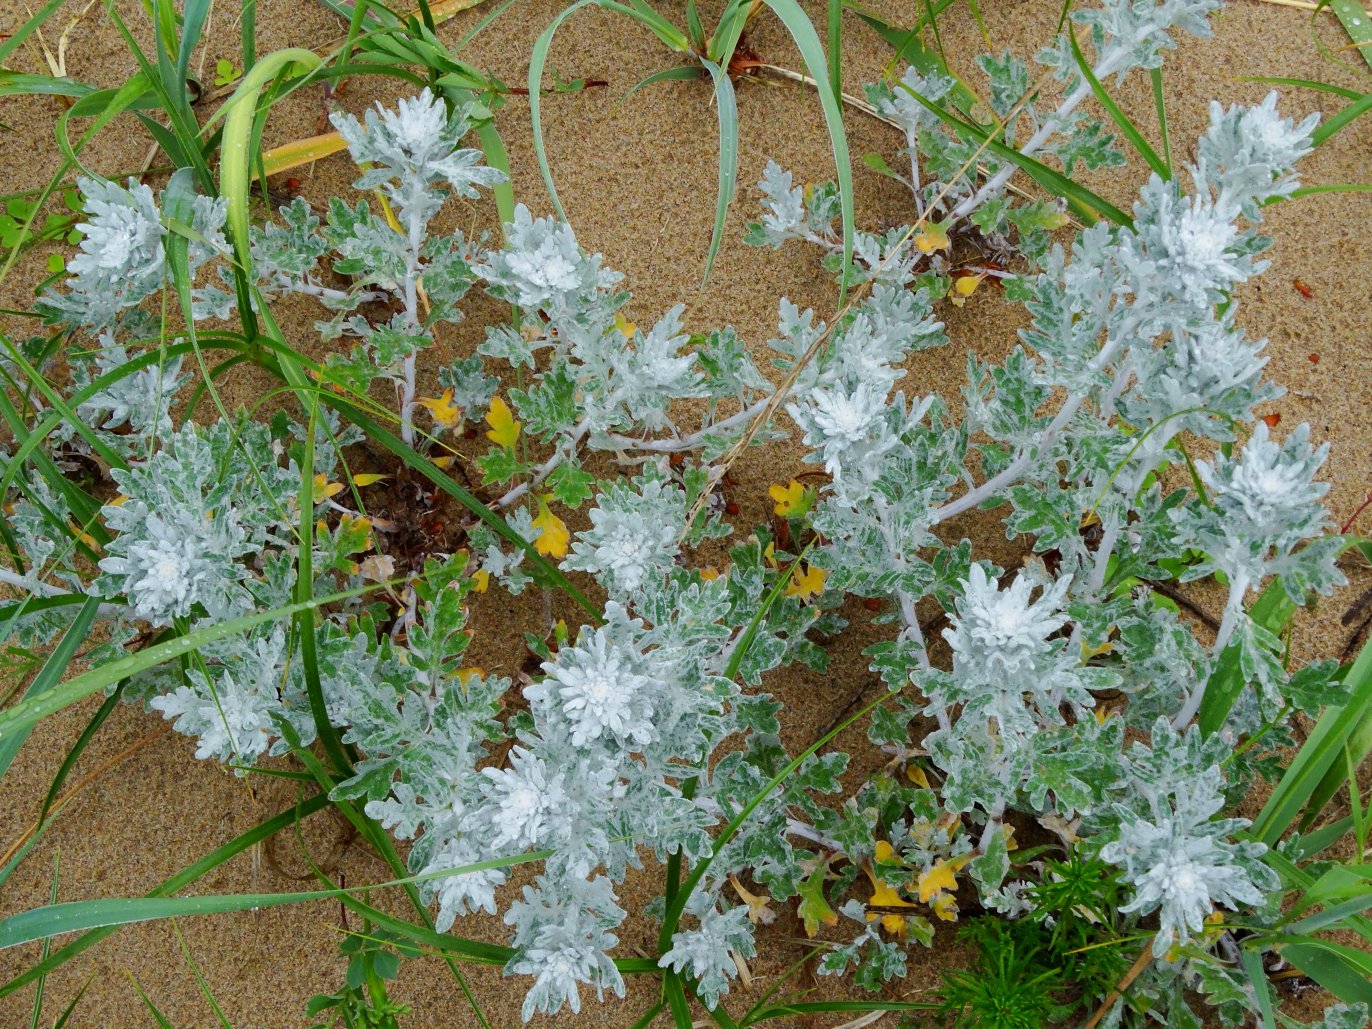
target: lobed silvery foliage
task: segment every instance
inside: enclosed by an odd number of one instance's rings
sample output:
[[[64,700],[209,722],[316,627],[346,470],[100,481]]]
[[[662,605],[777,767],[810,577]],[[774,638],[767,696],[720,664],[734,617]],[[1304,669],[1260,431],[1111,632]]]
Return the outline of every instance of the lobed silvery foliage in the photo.
[[[972,149],[946,136],[914,94],[941,101],[953,83],[912,73],[872,98],[906,128],[916,215],[946,228],[965,218],[1022,262],[1004,289],[1033,315],[1021,344],[996,365],[969,356],[960,420],[942,397],[917,394],[904,366],[909,355],[947,342],[932,305],[948,291],[947,263],[909,228],[859,236],[857,254],[871,288],[830,327],[783,299],[770,349],[788,380],[781,397],[732,328],[689,336],[677,306],[645,331],[624,318],[620,276],[580,249],[570,227],[519,208],[500,248],[434,228],[446,192],[469,197],[498,178],[461,144],[467,121],[430,94],[337,125],[396,219],[335,199],[322,219],[299,199],[255,234],[251,249],[264,300],[295,292],[323,303],[322,335],[359,340],[319,372],[342,390],[394,381],[406,441],[449,446],[485,410],[495,443],[476,461],[498,509],[530,548],[473,525],[467,551],[396,569],[384,529],[329,485],[360,434],[331,417],[313,433],[287,419],[176,425],[171,413],[188,378],[177,356],[129,353],[143,332],[139,303],[166,286],[166,226],[150,190],[90,181],[84,246],[65,291],[43,299],[51,321],[100,335],[95,363],[75,376],[92,434],[122,460],[99,521],[108,537],[93,579],[62,551],[68,504],[33,478],[13,505],[12,535],[28,566],[5,579],[36,594],[80,590],[106,599],[113,658],[145,627],[193,630],[291,600],[302,515],[319,525],[311,546],[317,596],[401,573],[397,604],[345,601],[321,612],[314,643],[327,717],[363,757],[333,796],[354,800],[402,841],[443,932],[469,912],[503,913],[516,954],[507,970],[532,979],[523,1014],[581,1009],[581,988],[624,994],[612,956],[625,917],[615,887],[648,856],[707,866],[659,963],[690,978],[707,1004],[726,993],[768,902],[798,898],[805,922],[826,923],[859,874],[909,914],[880,918],[856,901],[820,968],[873,987],[906,970],[902,937],[929,943],[935,919],[957,918],[954,873],[965,868],[985,907],[1018,918],[1032,901],[1010,874],[1013,817],[1033,819],[1117,866],[1133,892],[1125,914],[1158,918],[1149,988],[1182,1006],[1176,983],[1218,982],[1208,919],[1218,905],[1264,920],[1278,882],[1227,810],[1252,768],[1230,757],[1239,737],[1333,698],[1330,666],[1285,673],[1278,640],[1247,616],[1244,596],[1274,577],[1299,602],[1340,582],[1315,476],[1324,456],[1301,427],[1277,443],[1253,411],[1280,391],[1263,380],[1262,346],[1238,329],[1231,288],[1262,270],[1261,205],[1291,191],[1315,121],[1282,119],[1272,97],[1253,109],[1215,107],[1185,179],[1150,179],[1125,226],[1093,224],[1067,249],[1050,243],[1058,208],[1004,199],[1005,164],[980,186],[959,171]],[[203,649],[189,665],[143,676],[131,691],[200,742],[196,754],[246,766],[315,737],[298,638],[268,623]],[[760,689],[765,674],[796,660],[821,669],[846,596],[882,601],[896,635],[868,652],[896,699],[874,712],[869,737],[912,773],[845,788],[846,754],[809,755],[787,776],[778,703]],[[699,567],[698,547],[733,533],[713,499],[719,461],[770,404],[783,410],[823,483],[791,528],[812,540],[800,557],[765,528],[729,541],[724,569]],[[601,618],[567,638],[530,633],[541,671],[522,687],[467,666],[467,606],[489,578],[516,592],[542,581],[529,549],[595,579],[606,595]],[[1114,1],[1075,17],[1092,29],[1099,77],[1156,65],[1174,27],[1203,33],[1211,0]],[[1075,114],[1087,93],[1066,40],[1040,57],[1064,78],[1067,99],[1049,115],[1025,104],[1006,139],[1093,168],[1115,160],[1099,125]],[[416,359],[474,284],[518,311],[512,324],[489,327],[476,354],[440,371],[443,398],[416,397]],[[805,239],[835,250],[833,187],[802,190],[769,165],[756,243]],[[1005,571],[935,531],[959,514],[990,505],[1033,552],[1019,570]],[[1230,586],[1218,639],[1207,646],[1146,581],[1220,573]],[[1236,652],[1251,684],[1220,731],[1205,738],[1192,723],[1221,654]],[[1008,56],[984,61],[997,113],[1011,112],[1029,84],[1024,66]],[[222,207],[198,200],[194,268],[225,254]],[[548,851],[535,879],[513,898],[504,869],[468,867],[525,851]],[[521,369],[520,386],[504,390],[519,421],[498,429],[494,361]],[[8,632],[27,643],[49,639],[62,623],[43,611],[13,617]],[[919,609],[945,612],[946,668],[932,661]],[[1194,463],[1202,489],[1171,488],[1199,440],[1219,449]],[[586,524],[559,548],[554,507],[587,510]],[[598,480],[607,456],[631,458],[635,473]],[[317,477],[310,511],[299,510],[305,456]],[[393,299],[389,322],[361,317],[362,304]],[[198,318],[221,312],[229,295],[203,292]],[[698,429],[679,424],[681,400],[705,409]],[[521,431],[541,447],[541,461],[508,441]],[[753,812],[725,839],[718,830],[751,803]],[[325,286],[325,262],[350,288]]]

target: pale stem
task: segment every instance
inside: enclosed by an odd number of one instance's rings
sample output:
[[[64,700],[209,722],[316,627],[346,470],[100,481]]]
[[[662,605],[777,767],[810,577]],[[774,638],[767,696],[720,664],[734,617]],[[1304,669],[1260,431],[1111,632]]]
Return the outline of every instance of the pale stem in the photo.
[[[1007,467],[980,486],[972,489],[960,497],[946,503],[932,512],[929,524],[932,526],[975,507],[1018,479],[1028,468],[1036,455],[1051,445],[1057,434],[1063,430],[1089,395],[1084,392],[1069,398],[1033,447],[1024,449]],[[1104,367],[1121,347],[1123,339],[1129,334],[1129,326],[1107,342],[1087,366],[1087,371],[1093,373]]]
[[[1231,579],[1230,588],[1223,615],[1211,653],[1216,657],[1222,653],[1237,627],[1239,618],[1244,614],[1243,601],[1251,581],[1246,574],[1236,574]],[[1208,677],[1199,681],[1172,723],[1174,730],[1181,730],[1197,715],[1203,701],[1208,683]]]
[[[8,569],[0,568],[0,583],[24,590],[31,594],[42,597],[66,596],[79,595],[70,590],[26,576],[21,575]],[[116,618],[127,613],[127,608],[112,604],[101,604],[99,608],[99,616],[103,618]]]
[[[559,447],[533,474],[528,480],[513,487],[494,504],[495,508],[504,509],[514,503],[543,481],[573,453],[588,429],[587,419],[582,419],[572,431],[566,449]]]
[[[1102,536],[1095,555],[1095,560],[1089,580],[1089,584],[1092,591],[1097,592],[1101,590],[1104,584],[1109,561],[1120,534],[1120,525],[1112,518],[1103,525]]]
[[[406,256],[405,299],[405,312],[408,328],[416,333],[420,326],[418,292],[419,266],[420,253],[423,240],[424,222],[419,216],[418,204],[412,204],[409,214],[408,236],[409,250]],[[415,432],[412,420],[415,403],[416,379],[416,355],[412,353],[404,359],[400,402],[401,429],[402,441],[407,445],[413,445]]]

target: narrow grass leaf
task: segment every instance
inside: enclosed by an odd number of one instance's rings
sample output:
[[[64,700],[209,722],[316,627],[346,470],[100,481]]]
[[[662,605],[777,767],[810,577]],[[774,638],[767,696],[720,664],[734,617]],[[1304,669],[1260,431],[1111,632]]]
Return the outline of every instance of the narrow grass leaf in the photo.
[[[327,604],[350,599],[381,588],[383,583],[366,586],[297,604],[292,604],[253,613],[206,627],[97,667],[0,712],[0,743],[24,731],[41,720],[86,697],[129,677],[168,661],[187,656],[206,644],[231,637],[255,626],[292,617],[303,611]]]
[[[732,83],[726,71],[711,61],[702,60],[702,64],[714,79],[716,107],[719,129],[718,177],[715,216],[702,283],[702,288],[708,279],[721,242],[728,209],[733,199],[737,183],[739,132],[737,104]]]
[[[42,668],[30,684],[24,695],[25,699],[37,697],[56,686],[66,672],[78,649],[87,642],[90,629],[99,611],[100,601],[94,597],[87,597],[63,637],[49,655]],[[0,778],[6,772],[28,735],[27,730],[0,739]]]
[[[1119,106],[1100,82],[1080,48],[1074,29],[1069,29],[1070,44],[1080,72],[1089,85],[1096,99],[1109,115],[1121,132],[1152,170],[1165,179],[1171,179],[1171,169],[1151,146],[1133,122]]]

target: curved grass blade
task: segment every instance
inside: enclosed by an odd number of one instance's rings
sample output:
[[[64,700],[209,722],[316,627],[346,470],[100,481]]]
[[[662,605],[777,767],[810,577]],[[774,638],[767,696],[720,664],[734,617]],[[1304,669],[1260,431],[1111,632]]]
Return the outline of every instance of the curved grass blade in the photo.
[[[719,152],[717,198],[714,223],[701,287],[707,282],[720,245],[728,209],[733,199],[737,184],[739,129],[736,96],[728,74],[718,64],[702,59],[702,64],[714,79],[716,105],[719,128]]]
[[[890,698],[889,692],[865,706],[801,752],[754,795],[749,801],[729,822],[716,840],[711,854],[696,864],[673,900],[667,907],[658,940],[659,949],[665,952],[670,948],[672,935],[675,931],[689,899],[723,845],[732,838],[766,797],[821,748],[848,728]]]
[[[236,912],[324,900],[336,900],[343,896],[485,870],[508,868],[550,857],[552,851],[540,851],[488,860],[465,866],[363,886],[283,893],[206,895],[190,897],[149,896],[138,898],[110,898],[54,904],[18,913],[0,921],[0,950],[52,937],[85,930],[118,928],[130,924],[174,918]]]
[[[322,65],[322,59],[311,51],[298,48],[287,48],[265,56],[246,72],[240,84],[224,105],[225,121],[221,152],[219,192],[228,204],[227,224],[239,263],[246,271],[250,266],[249,239],[250,147],[258,96],[263,88],[282,71],[294,69],[310,72]]]
[[[540,98],[544,68],[549,50],[557,29],[578,10],[598,2],[598,0],[578,0],[559,13],[535,41],[531,54],[528,76],[528,92],[534,148],[536,159],[555,212],[559,219],[566,222],[566,216],[555,187],[547,157],[542,127]]]
[[[845,0],[828,0],[827,11],[826,39],[829,64],[829,76],[836,103],[842,104],[842,77],[841,73],[842,63],[841,53],[842,31],[841,17]]]
[[[812,78],[819,84],[818,93],[822,105],[835,163],[840,196],[843,239],[840,305],[844,300],[852,271],[852,259],[854,239],[854,200],[851,163],[842,118],[842,109],[837,98],[837,85],[831,81],[823,46],[807,15],[795,0],[763,0],[773,11],[792,37]]]
[[[32,14],[29,19],[7,38],[0,42],[0,62],[4,61],[23,44],[32,33],[40,28],[53,13],[64,4],[66,0],[49,0],[37,12]]]
[[[1329,0],[1329,6],[1370,68],[1372,68],[1372,25],[1363,6],[1362,0]]]
[[[1163,82],[1163,76],[1162,67],[1150,69],[1150,82],[1154,100],[1162,149],[1162,160],[1169,169],[1173,167],[1171,146]]]
[[[1281,76],[1242,76],[1234,81],[1257,83],[1309,89],[1339,96],[1349,100],[1358,100],[1363,94],[1354,90],[1332,84],[1307,79]]]
[[[1348,694],[1344,704],[1328,708],[1288,766],[1249,831],[1254,838],[1273,848],[1320,789],[1327,773],[1343,760],[1345,743],[1364,721],[1372,707],[1372,644],[1364,647],[1347,675]]]
[[[622,99],[626,99],[642,88],[659,82],[673,80],[696,80],[702,77],[702,69],[686,66],[678,66],[661,70],[644,77],[627,91]]]

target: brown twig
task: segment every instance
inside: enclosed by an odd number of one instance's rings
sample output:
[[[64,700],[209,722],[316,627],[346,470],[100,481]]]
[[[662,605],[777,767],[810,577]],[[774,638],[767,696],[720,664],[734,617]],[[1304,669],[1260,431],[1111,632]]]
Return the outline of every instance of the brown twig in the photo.
[[[1148,586],[1185,609],[1213,631],[1218,631],[1219,621],[1174,587],[1163,581],[1153,580],[1143,580]]]
[[[1095,1029],[1116,1002],[1120,1000],[1123,994],[1140,974],[1144,971],[1153,960],[1151,941],[1116,986],[1105,999],[1086,1025],[1084,1029]]]

